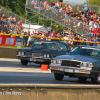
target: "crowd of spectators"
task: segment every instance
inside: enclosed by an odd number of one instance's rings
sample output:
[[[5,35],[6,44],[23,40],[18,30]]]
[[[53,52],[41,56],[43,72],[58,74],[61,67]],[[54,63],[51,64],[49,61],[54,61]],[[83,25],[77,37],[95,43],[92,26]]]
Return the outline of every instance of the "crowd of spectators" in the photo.
[[[44,11],[44,9],[49,12],[52,16],[58,16],[55,18],[59,19],[59,16],[65,24],[69,25],[73,23],[73,27],[77,27],[79,34],[77,35],[74,33],[73,33],[70,31],[64,35],[63,35],[59,32],[55,32],[55,30],[51,32],[51,35],[49,31],[48,32],[48,36],[47,34],[43,35],[44,34],[38,34],[41,36],[45,36],[57,38],[61,38],[75,40],[91,41],[94,42],[92,41],[98,42],[100,37],[100,15],[95,12],[92,8],[87,5],[87,3],[85,3],[81,8],[79,4],[77,7],[77,13],[74,13],[72,8],[71,4],[66,3],[64,6],[62,6],[63,2],[63,0],[59,0],[59,2],[52,2],[51,6],[50,4],[49,6],[49,0],[43,1],[45,0],[32,0],[31,5],[32,3],[32,7],[33,5],[36,10],[37,8],[39,12]],[[68,41],[69,44],[73,44],[73,42],[72,41]],[[87,45],[98,45],[96,44],[91,44],[87,43]]]
[[[33,42],[34,40],[35,42],[35,38],[31,37],[26,37],[29,36],[38,36],[43,37],[58,38],[67,39],[80,41],[81,40],[86,41],[99,42],[100,34],[100,15],[95,12],[90,6],[89,8],[86,2],[82,7],[82,9],[79,4],[77,8],[77,13],[74,13],[72,8],[71,4],[65,3],[67,4],[63,5],[63,0],[59,0],[59,2],[52,2],[51,6],[49,3],[49,0],[32,0],[31,4],[33,7],[34,8],[38,10],[38,12],[43,11],[48,11],[52,16],[56,16],[57,19],[61,18],[61,21],[68,25],[72,24],[73,22],[73,27],[78,27],[79,33],[73,32],[70,30],[65,30],[63,33],[58,31],[57,28],[57,26],[53,31],[51,27],[52,26],[47,27],[48,33],[43,32],[45,31],[37,32],[24,32],[24,34],[22,34],[27,36],[25,37],[23,37],[23,46],[27,46],[27,41],[28,43],[29,48]],[[16,16],[12,18],[12,16],[8,16],[10,17],[8,18],[2,13],[2,9],[0,9],[0,32],[8,34],[14,34],[12,33],[16,28],[16,34],[21,34],[21,30],[23,29],[22,22],[22,20],[18,21],[17,22]],[[75,45],[76,42],[70,41],[66,41],[69,43],[67,44]],[[91,43],[93,44],[88,43],[85,44],[90,45],[98,45],[94,43]],[[42,39],[44,38],[39,38]],[[86,34],[83,34],[84,33]],[[85,35],[87,36],[84,36]]]
[[[23,29],[22,22],[22,20],[18,21],[17,20],[16,16],[13,17],[11,16],[8,17],[3,14],[2,9],[0,9],[0,33],[11,34],[20,34],[22,29]]]

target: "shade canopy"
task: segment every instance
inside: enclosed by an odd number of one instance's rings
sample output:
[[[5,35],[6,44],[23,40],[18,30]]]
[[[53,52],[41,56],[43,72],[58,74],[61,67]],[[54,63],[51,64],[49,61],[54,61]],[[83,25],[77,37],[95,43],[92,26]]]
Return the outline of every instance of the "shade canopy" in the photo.
[[[36,25],[24,24],[23,22],[22,26],[24,27],[23,31],[25,32],[32,31],[45,31],[46,34],[47,32],[47,30],[44,26],[40,25]]]

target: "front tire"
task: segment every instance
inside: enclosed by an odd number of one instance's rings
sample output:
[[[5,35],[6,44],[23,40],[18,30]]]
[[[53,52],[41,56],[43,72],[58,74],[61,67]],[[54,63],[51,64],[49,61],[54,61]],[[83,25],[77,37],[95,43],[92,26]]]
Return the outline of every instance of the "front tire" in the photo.
[[[27,65],[28,63],[29,62],[25,60],[21,60],[21,64],[23,65]]]
[[[92,83],[95,84],[100,84],[100,73],[99,73],[93,78],[91,78]]]
[[[65,77],[64,76],[63,74],[55,73],[54,72],[54,76],[56,80],[61,80]]]

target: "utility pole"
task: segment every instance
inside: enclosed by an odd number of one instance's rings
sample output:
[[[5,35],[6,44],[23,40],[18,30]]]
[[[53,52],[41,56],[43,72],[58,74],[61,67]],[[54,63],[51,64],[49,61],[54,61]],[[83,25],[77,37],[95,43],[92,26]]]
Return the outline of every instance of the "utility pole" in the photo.
[[[26,24],[27,14],[27,10],[26,12],[26,17],[25,22]]]
[[[38,26],[39,24],[40,14],[39,13],[38,22]]]

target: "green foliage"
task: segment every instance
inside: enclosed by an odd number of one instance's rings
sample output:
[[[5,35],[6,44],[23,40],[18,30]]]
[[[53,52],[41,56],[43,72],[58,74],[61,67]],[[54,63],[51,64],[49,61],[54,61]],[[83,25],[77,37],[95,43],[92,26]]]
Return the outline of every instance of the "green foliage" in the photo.
[[[88,1],[89,5],[91,5],[100,6],[100,0],[90,0]]]
[[[0,0],[0,4],[8,9],[21,16],[25,17],[25,6],[26,0],[12,0],[14,1],[10,0]]]

